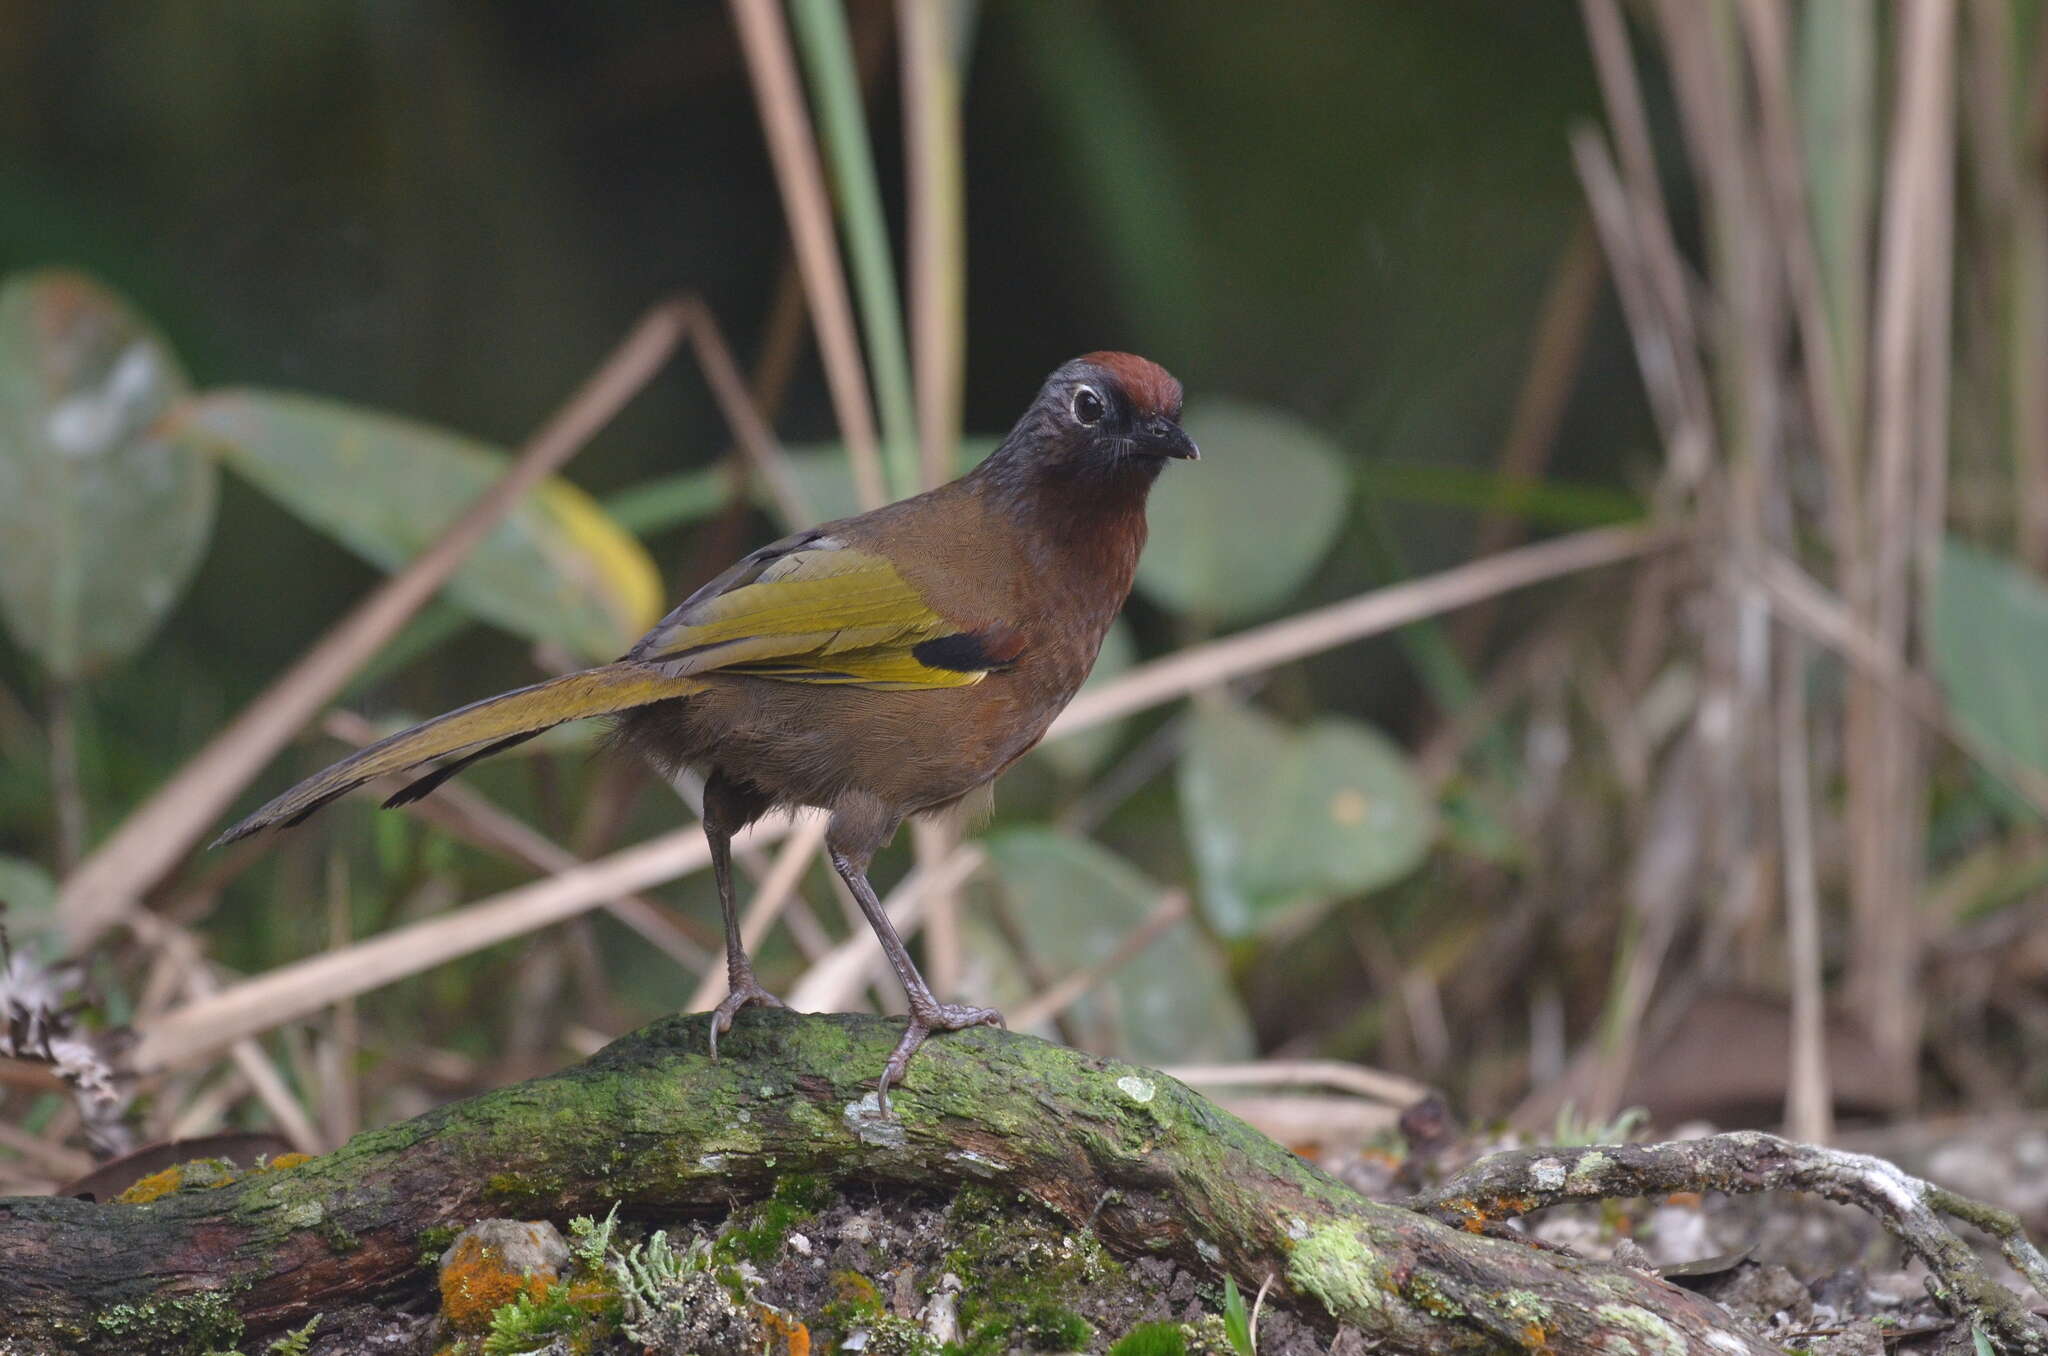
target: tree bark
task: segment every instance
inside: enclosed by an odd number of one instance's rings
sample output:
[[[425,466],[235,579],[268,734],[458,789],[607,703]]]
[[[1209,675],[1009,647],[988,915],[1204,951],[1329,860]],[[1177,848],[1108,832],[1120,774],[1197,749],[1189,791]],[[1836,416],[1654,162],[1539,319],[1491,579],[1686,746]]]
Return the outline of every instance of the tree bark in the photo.
[[[722,1211],[764,1195],[792,1171],[888,1189],[993,1185],[1028,1194],[1125,1257],[1162,1253],[1203,1272],[1233,1274],[1249,1292],[1269,1276],[1302,1313],[1349,1325],[1390,1348],[1420,1352],[1636,1350],[1723,1356],[1772,1351],[1709,1301],[1646,1274],[1454,1228],[1425,1212],[1367,1200],[1160,1073],[983,1027],[928,1043],[892,1099],[898,1120],[878,1115],[871,1084],[901,1030],[895,1020],[754,1010],[743,1014],[711,1063],[702,1015],[663,1020],[571,1068],[356,1137],[337,1152],[301,1165],[131,1206],[52,1198],[0,1199],[0,1337],[105,1353],[150,1350],[149,1325],[231,1306],[257,1338],[344,1304],[423,1287],[422,1234],[497,1215],[562,1218],[610,1209],[647,1218]]]

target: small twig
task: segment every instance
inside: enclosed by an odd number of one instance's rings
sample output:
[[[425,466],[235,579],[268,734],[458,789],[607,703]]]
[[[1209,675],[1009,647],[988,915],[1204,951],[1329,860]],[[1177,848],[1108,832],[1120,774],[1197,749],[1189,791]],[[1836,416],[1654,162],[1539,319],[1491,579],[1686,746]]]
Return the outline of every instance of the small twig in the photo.
[[[1738,1132],[1673,1143],[1530,1149],[1495,1155],[1405,1203],[1446,1223],[1475,1231],[1493,1222],[1565,1202],[1625,1198],[1705,1189],[1743,1195],[1768,1191],[1805,1191],[1866,1210],[1932,1271],[1928,1293],[1953,1317],[1980,1323],[2004,1351],[2048,1353],[2048,1326],[2017,1296],[1988,1275],[1969,1246],[1938,1218],[1944,1213],[1992,1233],[2013,1265],[2041,1295],[2048,1296],[2048,1266],[2012,1214],[1955,1195],[1876,1157],[1793,1142],[1758,1132]]]
[[[329,1038],[317,1051],[321,1088],[319,1102],[323,1121],[331,1142],[340,1145],[362,1128],[362,1111],[357,1078],[357,1059],[361,1046],[361,1026],[354,998],[344,998],[330,1008]],[[350,943],[352,931],[350,878],[347,857],[337,850],[330,853],[327,885],[328,947],[337,951]]]
[[[1258,1290],[1250,1313],[1248,1325],[1248,1334],[1253,1354],[1255,1356],[1258,1349],[1258,1329],[1263,1303],[1276,1278],[1275,1273],[1269,1271],[1265,1275]]]
[[[91,1170],[94,1162],[89,1155],[47,1141],[6,1121],[0,1121],[0,1147],[12,1151],[41,1171],[60,1180],[75,1178]]]
[[[688,334],[695,358],[737,446],[766,484],[787,527],[794,531],[817,521],[815,512],[791,468],[785,453],[738,366],[713,312],[700,298],[692,297],[684,303]]]
[[[1304,1059],[1262,1061],[1253,1063],[1167,1066],[1162,1071],[1185,1083],[1198,1088],[1269,1086],[1317,1086],[1350,1092],[1396,1107],[1407,1107],[1431,1095],[1430,1087],[1393,1073],[1336,1060]]]
[[[51,683],[48,696],[47,729],[51,793],[56,822],[56,860],[60,876],[71,872],[83,858],[87,833],[87,810],[79,773],[75,704],[76,688],[69,680],[58,680]]]

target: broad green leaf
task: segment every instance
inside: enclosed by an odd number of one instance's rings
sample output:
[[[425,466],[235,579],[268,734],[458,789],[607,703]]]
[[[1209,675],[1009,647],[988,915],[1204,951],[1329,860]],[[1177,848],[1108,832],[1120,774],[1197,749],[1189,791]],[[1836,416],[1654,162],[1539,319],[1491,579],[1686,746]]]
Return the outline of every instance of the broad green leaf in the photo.
[[[123,301],[84,275],[48,270],[18,277],[0,287],[0,611],[11,634],[59,680],[77,680],[126,659],[144,645],[188,584],[210,538],[217,475],[208,460],[160,436],[156,422],[189,388],[174,352]]]
[[[1283,411],[1232,402],[1212,401],[1191,405],[1182,421],[1203,452],[1199,463],[1169,465],[1152,492],[1149,506],[1150,538],[1138,568],[1138,585],[1152,600],[1181,613],[1229,623],[1271,611],[1302,585],[1326,553],[1346,515],[1347,488],[1338,451],[1323,435]]]
[[[1929,630],[1934,667],[1951,708],[1960,724],[1979,740],[2048,775],[2048,689],[2041,684],[2041,675],[2048,672],[2048,587],[2016,564],[1952,537],[1945,542],[1931,612]]]
[[[1062,975],[1101,961],[1158,903],[1164,892],[1126,862],[1088,840],[1042,828],[1023,828],[990,835],[984,844],[1030,951],[1045,974]],[[1113,1031],[1121,1055],[1142,1062],[1244,1058],[1253,1051],[1249,1023],[1217,952],[1190,920],[1169,930],[1075,1006],[1083,1027]]]
[[[1301,904],[1329,901],[1391,883],[1419,865],[1432,839],[1436,820],[1402,753],[1378,731],[1348,718],[1325,718],[1294,731],[1252,710],[1221,704],[1198,707],[1179,769],[1183,824],[1201,874],[1203,904],[1212,925],[1228,936],[1248,934],[1268,918]]]
[[[244,389],[210,393],[187,404],[176,424],[181,440],[216,451],[229,465],[296,515],[379,567],[395,570],[428,546],[505,472],[509,459],[500,449],[441,429],[341,402],[276,391]],[[613,658],[658,619],[662,606],[662,581],[644,549],[577,487],[558,479],[547,482],[507,517],[464,562],[447,587],[450,600],[477,617],[531,638],[562,643],[587,658]]]
[[[1096,769],[1116,746],[1122,726],[1120,721],[1100,725],[1042,745],[1035,754],[1067,777],[1080,779]],[[1095,664],[1081,690],[1086,691],[1113,680],[1131,668],[1137,659],[1136,644],[1126,623],[1118,618],[1107,633]]]

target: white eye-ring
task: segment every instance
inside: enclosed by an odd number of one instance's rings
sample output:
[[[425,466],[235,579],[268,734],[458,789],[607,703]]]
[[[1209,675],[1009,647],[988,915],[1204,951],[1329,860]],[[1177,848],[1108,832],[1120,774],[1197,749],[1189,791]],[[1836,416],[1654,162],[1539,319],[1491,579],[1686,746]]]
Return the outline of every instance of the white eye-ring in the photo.
[[[1072,413],[1077,422],[1084,425],[1092,425],[1101,421],[1107,410],[1100,395],[1092,387],[1082,386],[1075,392],[1072,402]]]

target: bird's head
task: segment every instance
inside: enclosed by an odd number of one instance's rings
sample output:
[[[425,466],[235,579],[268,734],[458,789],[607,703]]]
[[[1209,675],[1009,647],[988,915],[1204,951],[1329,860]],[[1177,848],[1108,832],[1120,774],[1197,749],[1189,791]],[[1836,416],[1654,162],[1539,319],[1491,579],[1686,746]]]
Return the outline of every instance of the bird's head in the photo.
[[[1182,389],[1180,383],[1155,363],[1130,353],[1094,352],[1069,361],[1053,372],[1004,445],[1002,460],[1011,462],[1013,470],[1084,480],[1100,475],[1149,483],[1167,459],[1197,459],[1197,446],[1181,427]]]
[[[1051,376],[1039,398],[1063,418],[1067,440],[1111,457],[1198,459],[1198,448],[1180,426],[1182,385],[1159,365],[1130,353],[1101,351],[1084,355],[1065,364]]]

